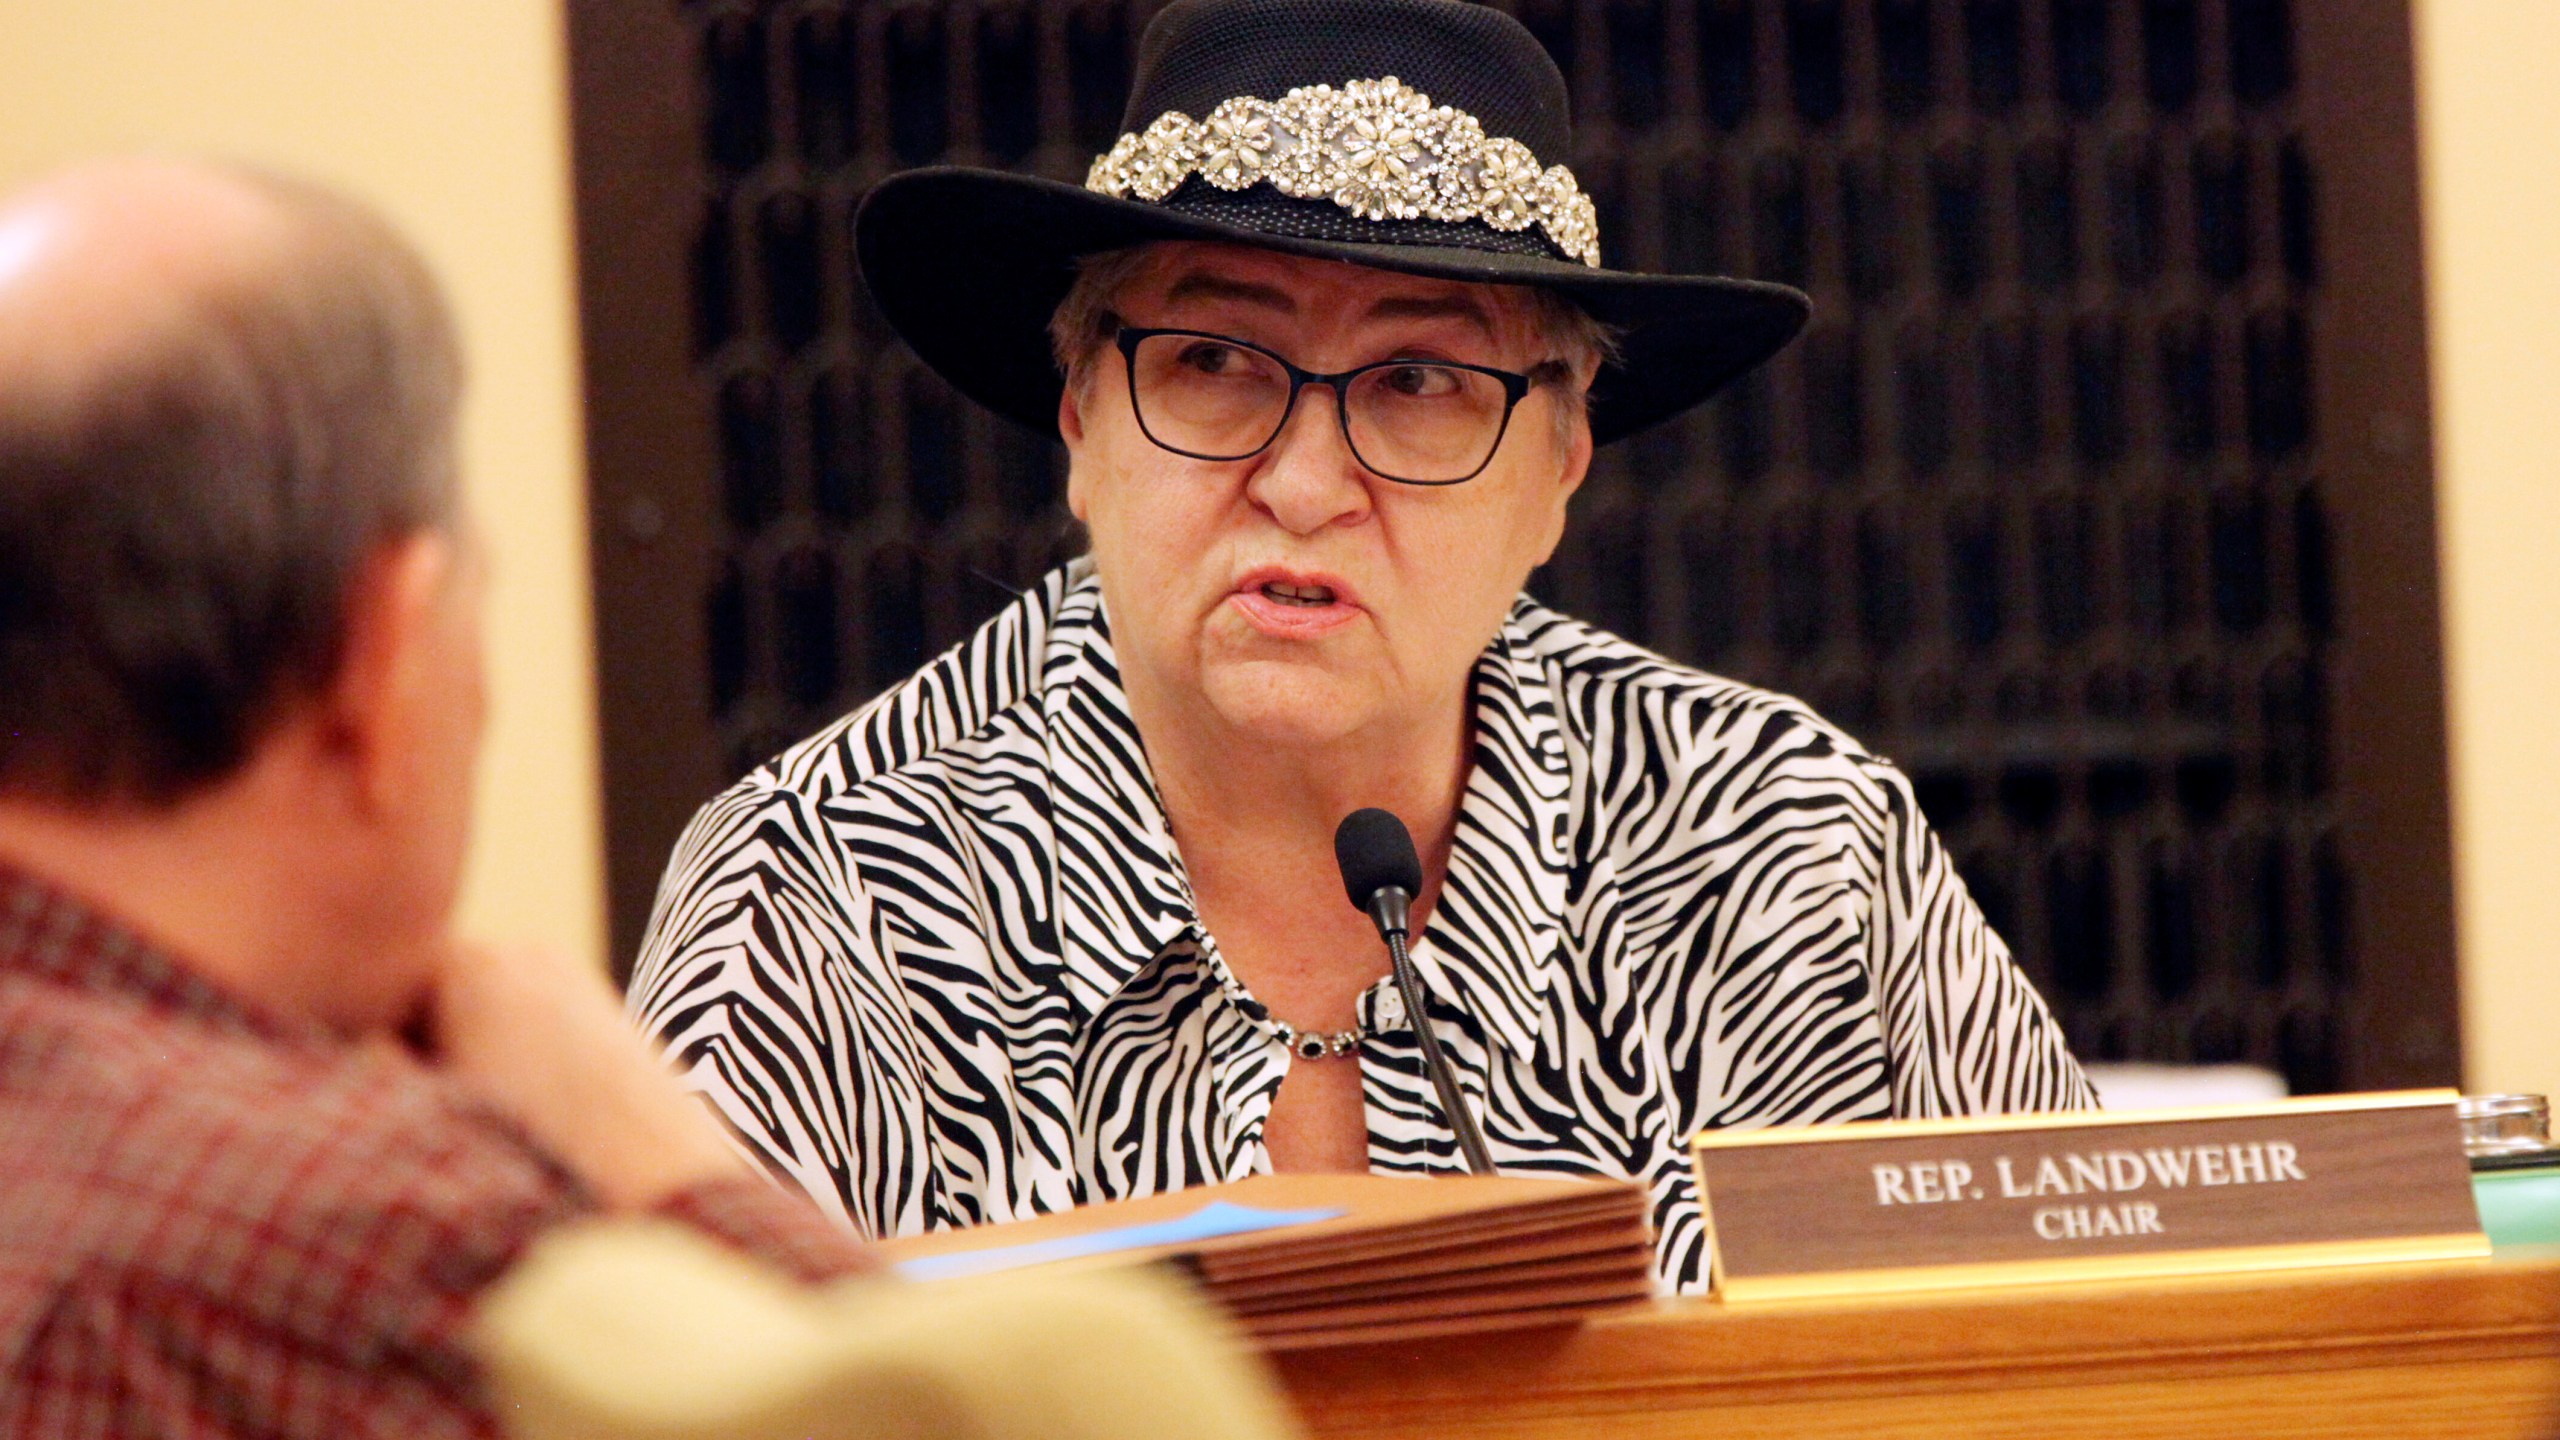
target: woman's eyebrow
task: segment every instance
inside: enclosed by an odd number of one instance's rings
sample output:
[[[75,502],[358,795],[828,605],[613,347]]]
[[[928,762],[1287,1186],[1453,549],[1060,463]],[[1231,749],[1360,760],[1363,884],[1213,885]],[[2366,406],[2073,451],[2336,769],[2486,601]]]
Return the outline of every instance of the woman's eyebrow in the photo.
[[[1367,314],[1368,319],[1455,318],[1470,322],[1489,339],[1497,338],[1493,321],[1481,301],[1471,295],[1460,293],[1440,296],[1411,296],[1383,298],[1372,305]]]
[[[1193,272],[1176,281],[1168,290],[1166,298],[1168,303],[1194,299],[1222,299],[1233,300],[1286,314],[1294,314],[1297,308],[1292,297],[1286,292],[1277,288],[1201,272]]]

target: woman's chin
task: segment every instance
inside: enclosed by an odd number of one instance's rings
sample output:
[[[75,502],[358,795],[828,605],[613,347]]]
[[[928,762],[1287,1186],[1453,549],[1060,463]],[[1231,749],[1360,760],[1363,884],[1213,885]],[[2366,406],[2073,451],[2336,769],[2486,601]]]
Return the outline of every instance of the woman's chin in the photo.
[[[1315,749],[1329,746],[1373,724],[1383,700],[1379,687],[1311,663],[1255,659],[1214,665],[1202,677],[1203,696],[1228,727],[1274,747]]]

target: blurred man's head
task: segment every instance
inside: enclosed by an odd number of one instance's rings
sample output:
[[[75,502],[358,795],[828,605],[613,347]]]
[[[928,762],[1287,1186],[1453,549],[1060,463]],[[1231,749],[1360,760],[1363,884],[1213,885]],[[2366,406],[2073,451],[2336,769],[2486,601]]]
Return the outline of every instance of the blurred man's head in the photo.
[[[57,872],[134,850],[205,849],[204,867],[245,867],[265,877],[294,924],[396,955],[440,933],[456,886],[481,714],[473,584],[460,544],[452,431],[460,372],[456,344],[434,284],[413,252],[371,213],[317,189],[253,172],[176,162],[127,161],[70,171],[0,204],[0,822],[0,855]],[[402,1003],[400,975],[312,1000],[332,1019],[371,1020],[370,1007]],[[152,865],[126,856],[115,864],[147,888]]]

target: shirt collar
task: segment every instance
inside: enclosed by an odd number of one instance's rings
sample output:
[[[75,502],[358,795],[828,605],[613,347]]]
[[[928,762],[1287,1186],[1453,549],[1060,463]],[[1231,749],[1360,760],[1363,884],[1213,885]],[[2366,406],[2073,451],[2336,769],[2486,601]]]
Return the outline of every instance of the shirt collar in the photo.
[[[1045,647],[1040,696],[1057,847],[1053,875],[1064,985],[1082,1020],[1089,1018],[1197,924],[1196,912],[1122,682],[1090,560],[1075,560]]]
[[[1475,1017],[1517,1057],[1534,1056],[1543,998],[1559,982],[1559,942],[1571,871],[1570,778],[1554,691],[1532,650],[1524,623],[1532,608],[1525,600],[1516,605],[1476,665],[1472,768],[1460,808],[1449,866],[1417,966],[1425,987]],[[1065,988],[1083,1018],[1089,1018],[1178,941],[1197,933],[1196,909],[1129,706],[1090,561],[1078,560],[1051,626],[1044,654],[1041,697],[1057,844],[1055,905]]]
[[[1415,957],[1423,984],[1480,1020],[1517,1058],[1534,1057],[1544,999],[1560,981],[1559,952],[1572,869],[1570,775],[1555,696],[1522,623],[1529,603],[1523,600],[1509,615],[1476,666],[1474,736],[1470,776],[1460,805],[1448,869],[1428,926],[1429,945]]]

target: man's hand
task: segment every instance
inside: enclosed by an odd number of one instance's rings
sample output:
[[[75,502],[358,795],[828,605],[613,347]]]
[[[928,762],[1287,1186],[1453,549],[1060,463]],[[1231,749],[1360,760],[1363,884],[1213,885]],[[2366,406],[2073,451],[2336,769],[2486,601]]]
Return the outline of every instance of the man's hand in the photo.
[[[697,1102],[685,1094],[623,1018],[617,997],[602,974],[555,951],[457,942],[450,946],[434,985],[426,1039],[433,1064],[480,1093],[580,1176],[609,1209],[642,1209],[701,1181],[753,1173]]]

